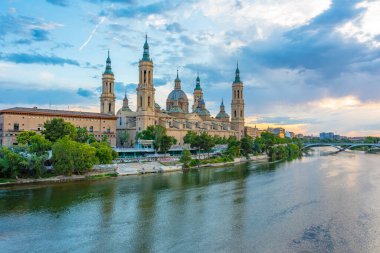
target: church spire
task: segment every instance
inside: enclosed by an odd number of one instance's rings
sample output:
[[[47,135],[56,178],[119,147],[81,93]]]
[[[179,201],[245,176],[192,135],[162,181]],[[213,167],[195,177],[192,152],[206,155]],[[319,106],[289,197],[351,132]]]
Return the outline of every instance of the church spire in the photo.
[[[113,75],[112,69],[111,66],[111,61],[109,51],[108,49],[108,56],[106,62],[106,68],[104,74],[109,74]]]
[[[178,67],[177,69],[177,75],[175,81],[175,89],[177,90],[181,89],[181,80],[179,79],[178,72]]]
[[[240,77],[240,73],[238,63],[237,61],[237,67],[235,73],[235,78],[234,82],[236,83],[240,83],[241,82]]]
[[[146,38],[143,49],[144,49],[143,56],[142,60],[145,61],[151,61],[149,54],[149,45],[147,41],[147,35],[146,33]]]
[[[201,90],[200,83],[199,72],[197,72],[196,85],[195,90]]]

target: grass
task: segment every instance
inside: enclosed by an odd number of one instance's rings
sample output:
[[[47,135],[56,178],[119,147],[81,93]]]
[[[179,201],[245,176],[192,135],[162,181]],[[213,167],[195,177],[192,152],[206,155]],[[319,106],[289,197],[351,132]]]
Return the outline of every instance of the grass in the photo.
[[[0,178],[0,184],[3,183],[13,183],[18,181],[16,179],[12,179]]]
[[[85,178],[90,179],[102,179],[107,178],[116,177],[119,175],[116,173],[108,173],[104,174],[101,174],[88,176]]]

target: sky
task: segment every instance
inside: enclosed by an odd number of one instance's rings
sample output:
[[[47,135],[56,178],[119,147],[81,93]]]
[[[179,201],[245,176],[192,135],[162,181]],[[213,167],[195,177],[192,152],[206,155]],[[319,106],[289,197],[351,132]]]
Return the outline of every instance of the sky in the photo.
[[[221,100],[225,102],[227,112],[230,112],[231,88],[237,61],[239,62],[240,75],[244,84],[246,124],[260,128],[283,127],[290,131],[316,136],[321,132],[331,131],[344,136],[380,136],[380,1],[328,0],[257,0],[251,1],[235,0],[190,0],[186,1],[164,0],[149,1],[121,0],[0,0],[0,109],[19,106],[88,111],[99,111],[101,78],[109,48],[115,80],[117,108],[121,107],[125,89],[132,109],[136,103],[136,84],[138,80],[138,62],[141,58],[146,33],[150,47],[150,54],[154,63],[154,82],[156,90],[156,102],[163,108],[167,96],[174,87],[177,67],[182,86],[192,105],[192,95],[198,71],[201,80],[206,106],[214,116],[218,113]]]

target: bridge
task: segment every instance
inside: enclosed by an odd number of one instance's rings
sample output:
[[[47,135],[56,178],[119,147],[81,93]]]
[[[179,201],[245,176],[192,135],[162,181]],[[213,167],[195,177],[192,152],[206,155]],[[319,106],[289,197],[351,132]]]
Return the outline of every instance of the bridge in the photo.
[[[314,147],[333,147],[337,149],[339,150],[337,151],[343,151],[355,148],[356,147],[363,147],[380,148],[380,143],[304,143],[302,150],[305,150]]]

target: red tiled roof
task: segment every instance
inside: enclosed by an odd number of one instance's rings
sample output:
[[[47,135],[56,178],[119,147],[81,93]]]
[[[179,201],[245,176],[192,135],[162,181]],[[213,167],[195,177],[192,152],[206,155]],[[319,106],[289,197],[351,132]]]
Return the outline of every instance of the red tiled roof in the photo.
[[[0,114],[15,114],[32,115],[49,116],[66,117],[87,118],[108,119],[112,119],[116,120],[117,118],[116,116],[112,115],[98,113],[88,112],[73,111],[59,110],[45,109],[41,109],[36,107],[32,108],[16,107],[12,108],[6,109],[0,110]]]

